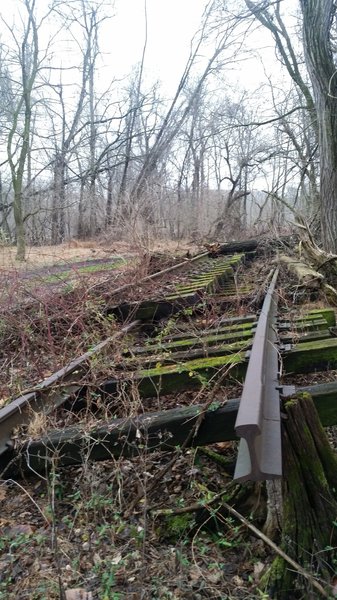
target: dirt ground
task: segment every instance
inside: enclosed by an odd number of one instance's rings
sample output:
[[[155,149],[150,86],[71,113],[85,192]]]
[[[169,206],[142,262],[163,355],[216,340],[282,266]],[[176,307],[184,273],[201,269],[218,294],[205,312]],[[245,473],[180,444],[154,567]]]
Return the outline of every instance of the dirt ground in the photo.
[[[117,241],[110,243],[103,243],[98,240],[92,240],[82,241],[72,240],[61,245],[32,247],[27,248],[26,262],[20,263],[15,260],[16,248],[13,246],[0,246],[0,271],[26,271],[40,267],[61,264],[73,264],[79,261],[89,261],[95,259],[105,259],[117,255],[124,257],[140,256],[148,252],[167,252],[177,254],[183,254],[188,251],[194,253],[199,249],[185,241],[178,242],[166,241],[154,241],[148,249],[144,246],[130,243]]]

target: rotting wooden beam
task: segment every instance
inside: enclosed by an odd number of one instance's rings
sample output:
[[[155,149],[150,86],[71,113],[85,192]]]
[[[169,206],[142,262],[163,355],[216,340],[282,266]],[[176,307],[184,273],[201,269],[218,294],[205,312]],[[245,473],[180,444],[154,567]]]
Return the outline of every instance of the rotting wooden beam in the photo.
[[[307,288],[314,289],[320,288],[324,280],[324,275],[323,275],[308,265],[300,261],[295,258],[280,254],[278,258],[280,262],[286,266],[289,272],[296,276],[300,284]]]
[[[301,333],[307,331],[316,331],[320,330],[327,329],[328,325],[327,321],[322,318],[316,318],[318,319],[303,320],[295,322],[289,321],[290,322],[284,321],[279,324],[278,329],[280,332],[287,331],[291,331]]]
[[[214,352],[215,356],[197,356],[192,360],[186,360],[188,353],[180,356],[180,363],[176,360],[178,356],[168,357],[169,364],[165,362],[165,355],[152,356],[148,368],[141,368],[137,371],[131,371],[127,372],[123,371],[123,379],[113,379],[104,384],[110,388],[110,393],[115,393],[119,387],[130,388],[130,386],[136,386],[141,397],[150,397],[188,389],[195,389],[204,386],[213,378],[225,375],[229,383],[235,379],[242,381],[245,375],[248,362],[248,355],[244,348],[240,348],[239,345],[229,345],[228,349],[232,354],[226,353],[226,349],[216,348]],[[285,374],[298,374],[325,370],[337,367],[337,337],[331,337],[325,339],[299,343],[289,350],[282,351],[283,369]],[[212,348],[208,353],[212,354]]]
[[[209,264],[205,265],[201,264],[202,271],[198,273],[186,273],[187,277],[185,282],[180,282],[170,285],[171,289],[166,293],[164,298],[153,298],[138,302],[124,302],[118,305],[106,309],[106,313],[114,315],[124,320],[131,315],[133,319],[142,320],[158,320],[176,313],[186,306],[192,306],[198,303],[202,295],[206,292],[211,293],[215,291],[229,278],[233,275],[233,268],[241,262],[244,256],[243,254],[237,254],[227,258],[213,259],[209,259]]]
[[[256,325],[257,320],[256,315],[252,314],[244,317],[222,318],[213,323],[212,329],[208,328],[202,329],[201,330],[195,329],[192,335],[198,336],[202,336],[211,334],[215,327],[219,332],[228,331],[237,331],[243,329],[250,328]],[[182,331],[178,333],[170,333],[160,338],[163,341],[172,341],[181,339],[185,338],[190,335],[190,331]]]
[[[5,477],[16,475],[20,469],[24,472],[43,472],[49,469],[54,463],[60,466],[79,464],[87,460],[104,460],[114,457],[130,457],[139,455],[145,452],[158,450],[165,451],[172,451],[182,444],[193,428],[202,409],[202,404],[163,411],[147,413],[126,419],[114,419],[102,427],[86,431],[79,427],[74,427],[61,431],[52,431],[40,439],[26,442],[20,450],[20,462],[14,461],[6,472]],[[237,440],[234,427],[240,400],[232,398],[219,408],[217,402],[206,411],[205,418],[192,441],[191,446],[201,446],[219,442]],[[291,394],[304,392],[311,395],[323,426],[337,425],[337,382],[295,388],[291,386]],[[14,451],[9,452],[0,458],[0,469],[2,472],[16,455]]]
[[[289,391],[284,396],[300,393],[308,393],[312,398],[319,415],[321,423],[325,427],[337,425],[337,381],[300,387],[289,386]],[[288,386],[284,386],[286,391]]]
[[[231,254],[235,252],[250,252],[255,251],[258,247],[260,241],[256,239],[250,239],[252,240],[237,241],[219,244],[219,251],[218,249],[219,254]]]
[[[252,328],[247,328],[237,331],[229,330],[231,331],[212,330],[207,336],[203,335],[203,336],[194,335],[193,337],[187,334],[186,338],[174,341],[150,344],[128,348],[125,353],[126,356],[144,356],[158,352],[160,353],[169,352],[176,353],[185,349],[188,350],[191,348],[211,346],[228,343],[228,344],[253,337],[253,332]]]
[[[284,355],[283,360],[284,371],[288,374],[292,373],[296,374],[321,371],[322,370],[337,368],[337,337],[327,339],[305,342],[297,344],[292,350]]]
[[[200,359],[204,362],[209,358],[225,356],[239,352],[247,351],[251,348],[253,335],[252,333],[247,339],[236,341],[232,343],[224,343],[220,340],[218,344],[213,344],[209,346],[205,345],[200,345],[190,346],[189,348],[174,352],[160,351],[153,354],[149,353],[144,355],[126,358],[122,365],[130,369],[134,368],[137,369],[141,366],[142,370],[147,369],[157,369],[163,366],[172,364],[177,365],[183,365],[187,361],[189,362]],[[180,373],[181,366],[177,368]]]
[[[137,320],[125,326],[108,338],[98,344],[79,357],[75,359],[43,381],[38,384],[32,389],[26,393],[16,398],[0,409],[0,454],[6,451],[14,427],[29,423],[31,419],[31,414],[37,411],[48,414],[56,408],[66,402],[69,397],[80,390],[84,386],[81,381],[88,370],[90,361],[95,356],[107,348],[121,337],[137,327],[139,323]],[[60,391],[59,387],[62,382],[62,387]]]

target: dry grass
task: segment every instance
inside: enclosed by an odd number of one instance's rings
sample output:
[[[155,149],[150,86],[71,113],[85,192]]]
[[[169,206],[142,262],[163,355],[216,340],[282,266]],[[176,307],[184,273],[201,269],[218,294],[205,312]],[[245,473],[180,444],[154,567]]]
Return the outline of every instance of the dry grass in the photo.
[[[19,263],[15,260],[16,248],[13,246],[0,246],[0,270],[12,270],[25,271],[40,267],[87,260],[105,258],[115,254],[133,256],[141,255],[146,251],[154,252],[183,253],[188,251],[197,253],[198,247],[185,241],[179,242],[153,240],[149,248],[121,241],[114,241],[110,243],[103,243],[98,240],[93,239],[84,241],[71,240],[63,244],[52,246],[47,246],[29,247],[27,250],[27,257],[25,263]]]
[[[23,263],[19,263],[15,261],[16,247],[0,247],[0,269],[28,270],[33,268],[62,263],[73,262],[85,260],[89,260],[93,258],[108,258],[110,249],[100,248],[96,241],[76,243],[71,242],[55,246],[30,247],[27,251],[27,260]],[[115,252],[111,250],[111,255]]]

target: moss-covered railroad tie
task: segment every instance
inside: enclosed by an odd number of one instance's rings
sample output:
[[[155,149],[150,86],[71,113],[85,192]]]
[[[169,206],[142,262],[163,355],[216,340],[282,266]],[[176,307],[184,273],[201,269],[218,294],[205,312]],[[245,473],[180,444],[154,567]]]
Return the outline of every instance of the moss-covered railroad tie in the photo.
[[[139,302],[127,302],[112,309],[112,312],[117,314],[124,319],[132,314],[133,318],[145,321],[166,317],[186,306],[193,306],[197,304],[203,294],[207,293],[212,294],[222,289],[222,286],[228,285],[233,294],[237,292],[234,283],[234,270],[243,261],[244,255],[243,253],[230,256],[222,256],[218,258],[208,258],[199,263],[197,269],[194,264],[194,269],[186,274],[184,281],[177,281],[162,290],[158,290],[156,297]]]

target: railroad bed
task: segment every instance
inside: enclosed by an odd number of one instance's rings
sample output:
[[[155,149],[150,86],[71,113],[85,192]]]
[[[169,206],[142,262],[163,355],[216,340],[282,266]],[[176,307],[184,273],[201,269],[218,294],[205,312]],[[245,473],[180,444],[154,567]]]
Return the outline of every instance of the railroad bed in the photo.
[[[146,449],[172,450],[179,445],[202,445],[241,438],[235,477],[239,480],[271,479],[282,475],[280,404],[283,396],[295,393],[297,375],[337,368],[337,342],[334,311],[326,307],[288,307],[278,292],[278,269],[268,271],[251,252],[241,253],[213,256],[204,254],[146,278],[141,282],[118,289],[120,302],[105,308],[105,315],[121,321],[120,330],[20,397],[15,399],[0,410],[0,468],[6,476],[17,476],[22,472],[44,472],[55,460],[61,465],[79,464],[84,460],[101,460],[116,456],[133,456]],[[311,392],[324,425],[336,424],[330,400],[337,398],[337,384],[329,382],[299,388]],[[135,302],[135,286],[142,299]],[[286,385],[287,378],[292,377],[292,386]]]

